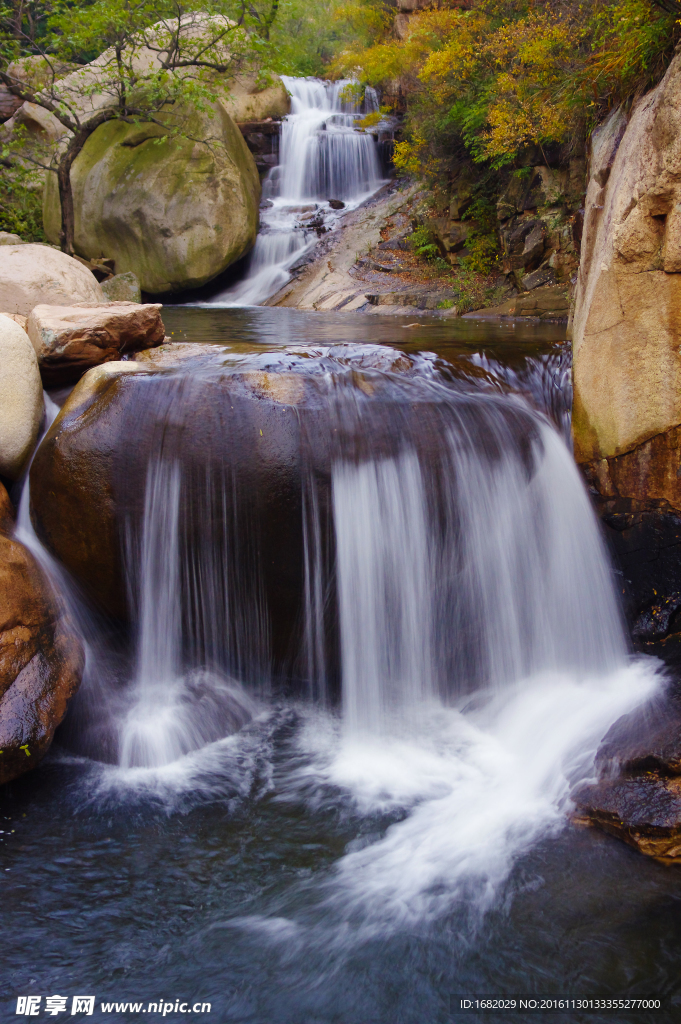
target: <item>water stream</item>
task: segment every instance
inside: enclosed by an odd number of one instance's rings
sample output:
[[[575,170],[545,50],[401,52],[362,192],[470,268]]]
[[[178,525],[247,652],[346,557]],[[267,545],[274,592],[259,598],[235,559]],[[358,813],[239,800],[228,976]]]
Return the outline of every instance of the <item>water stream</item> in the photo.
[[[629,655],[609,560],[583,485],[565,442],[560,344],[530,326],[501,338],[495,325],[422,325],[393,349],[365,344],[375,321],[359,317],[343,327],[292,312],[168,310],[171,327],[197,341],[225,330],[214,360],[157,375],[154,399],[140,408],[129,437],[151,439],[141,453],[129,447],[128,485],[141,493],[138,516],[128,517],[123,552],[136,627],[124,634],[96,615],[32,537],[25,495],[20,534],[43,559],[88,644],[87,680],[45,764],[1,794],[0,816],[14,832],[0,837],[3,920],[1,994],[12,1013],[16,994],[77,989],[115,1000],[210,1000],[213,1019],[258,1022],[445,1022],[453,993],[676,994],[681,886],[675,874],[602,836],[569,825],[570,787],[591,775],[596,747],[611,724],[660,686],[657,662]],[[246,409],[196,405],[200,395],[227,376],[278,371],[299,375],[312,398],[289,420],[298,492],[300,600],[283,660],[278,661],[266,553],[290,545],[275,522],[272,537],[244,497],[234,460]],[[186,421],[198,437],[220,438],[222,455],[187,446]],[[105,1019],[138,1020],[136,1012],[120,1010]]]
[[[348,93],[353,83],[345,80],[334,82],[284,76],[282,80],[291,95],[291,112],[282,122],[278,166],[271,170],[264,182],[260,229],[242,281],[211,298],[212,305],[257,305],[279,290],[289,279],[289,268],[318,241],[318,232],[332,230],[341,213],[329,204],[329,200],[340,202],[343,212],[355,209],[383,184],[374,136],[355,128],[358,116],[379,110],[376,92],[368,86],[360,103]]]

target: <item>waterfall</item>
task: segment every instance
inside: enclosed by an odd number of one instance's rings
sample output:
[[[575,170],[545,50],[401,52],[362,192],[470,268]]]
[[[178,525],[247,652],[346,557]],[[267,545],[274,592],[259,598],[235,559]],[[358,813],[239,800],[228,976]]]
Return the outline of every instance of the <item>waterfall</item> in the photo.
[[[608,674],[625,664],[627,650],[608,563],[588,499],[566,447],[551,427],[542,424],[531,444],[529,462],[508,440],[499,408],[483,409],[488,445],[497,445],[494,459],[482,458],[467,435],[465,422],[454,420],[442,437],[444,476],[437,483],[439,499],[413,448],[405,448],[397,457],[360,462],[339,461],[333,469],[333,503],[337,555],[344,723],[350,732],[379,734],[395,727],[408,730],[422,704],[441,697],[450,702],[473,690],[497,691],[543,673]]]
[[[249,259],[245,278],[213,299],[210,304],[234,306],[257,305],[280,289],[290,277],[289,270],[298,258],[317,242],[317,230],[334,228],[339,214],[330,207],[328,200],[341,200],[347,209],[353,209],[375,192],[382,182],[375,141],[372,135],[354,128],[360,114],[378,111],[378,99],[375,90],[366,88],[362,105],[346,95],[354,83],[345,80],[331,84],[314,78],[281,77],[291,96],[291,112],[282,122],[279,165],[271,170],[263,185],[264,206],[261,210],[261,228]]]
[[[282,712],[303,725],[283,756],[293,758],[280,798],[309,800],[314,808],[339,791],[368,817],[397,813],[387,833],[348,851],[339,861],[329,896],[343,914],[414,923],[474,893],[476,906],[489,906],[517,856],[566,822],[572,787],[590,777],[598,744],[613,722],[637,706],[660,685],[654,660],[630,658],[609,562],[583,482],[560,431],[520,394],[504,394],[485,379],[456,378],[428,359],[409,361],[397,351],[367,344],[289,348],[225,360],[221,349],[211,370],[184,363],[174,371],[149,375],[134,416],[120,418],[125,480],[116,480],[116,500],[127,510],[121,526],[133,621],[130,650],[108,649],[106,629],[70,603],[88,643],[87,676],[60,737],[73,751],[114,765],[115,791],[148,791],[173,806],[174,793],[211,796],[220,790],[223,751],[233,749],[226,788],[240,791],[241,749]],[[70,586],[31,534],[25,494],[20,516],[21,532],[65,594]],[[536,383],[527,392],[542,396],[562,427],[563,411]],[[265,701],[278,684],[277,708]],[[274,756],[265,736],[261,758]],[[271,762],[263,777],[279,777]],[[131,442],[145,438],[139,456]]]
[[[413,452],[406,451],[396,458],[359,464],[338,463],[333,472],[333,502],[337,549],[344,719],[350,731],[378,734],[391,726],[391,715],[412,716],[433,693],[437,683],[434,672],[433,629],[433,573],[430,560],[426,499],[418,460]]]

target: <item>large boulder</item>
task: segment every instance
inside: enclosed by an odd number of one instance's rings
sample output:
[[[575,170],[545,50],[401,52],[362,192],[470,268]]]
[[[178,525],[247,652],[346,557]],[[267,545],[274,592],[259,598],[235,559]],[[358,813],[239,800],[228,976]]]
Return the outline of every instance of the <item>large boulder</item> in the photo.
[[[37,355],[41,374],[46,386],[57,386],[77,381],[89,367],[118,359],[126,352],[149,348],[161,344],[165,335],[160,304],[145,304],[123,301],[114,301],[93,306],[83,303],[66,306],[38,305],[32,310],[27,323],[27,332]]]
[[[35,352],[26,332],[12,319],[0,313],[0,475],[13,480],[19,476],[35,446],[43,414],[43,390]]]
[[[0,784],[8,782],[36,766],[49,747],[56,728],[64,718],[68,702],[79,686],[83,667],[83,653],[81,645],[61,615],[49,586],[32,556],[25,547],[5,533],[0,532]],[[8,525],[4,519],[0,524],[0,531]]]
[[[134,272],[145,292],[160,294],[200,286],[216,276],[251,249],[257,233],[260,186],[256,164],[238,128],[221,102],[215,103],[207,113],[194,115],[194,139],[212,139],[210,144],[183,138],[170,139],[159,125],[109,121],[94,132],[73,164],[71,173],[75,210],[75,249],[82,257],[93,259],[105,256],[114,259],[117,273]],[[56,176],[47,177],[44,196],[44,227],[49,240],[58,241],[61,228],[61,215]]]
[[[334,588],[320,580],[313,595],[309,587],[313,547],[320,567],[333,565],[332,468],[340,460],[389,459],[412,447],[426,468],[435,502],[439,469],[447,458],[449,429],[461,429],[491,461],[501,456],[486,410],[463,393],[454,406],[451,392],[433,386],[429,376],[439,379],[439,368],[383,346],[339,346],[330,348],[232,347],[169,343],[139,354],[134,361],[112,362],[88,371],[76,386],[37,451],[31,470],[31,517],[40,538],[103,611],[118,618],[139,621],[139,571],[148,582],[164,577],[153,607],[169,592],[180,594],[182,627],[189,642],[208,645],[207,637],[219,637],[218,650],[209,647],[206,657],[212,662],[230,648],[235,660],[219,666],[239,678],[258,678],[258,663],[287,679],[311,678],[299,660],[304,620],[313,604],[327,634],[326,679],[337,673],[338,613]],[[505,418],[504,438],[513,437],[531,472],[536,425],[520,407],[505,402],[498,414]],[[153,567],[144,551],[143,538],[158,544]]]
[[[617,481],[606,481],[622,472],[611,460],[619,460],[654,441],[655,450],[627,460],[623,485],[629,496],[665,498],[681,509],[681,480],[679,450],[663,438],[681,423],[681,58],[676,56],[659,86],[636,103],[629,118],[617,109],[594,135],[572,337],[574,354],[574,434],[576,458],[582,463],[596,464],[604,486],[618,491]]]
[[[64,305],[74,302],[98,303],[104,301],[103,293],[92,273],[74,259],[58,250],[44,244],[0,245],[0,311],[27,316],[35,306],[42,303]]]

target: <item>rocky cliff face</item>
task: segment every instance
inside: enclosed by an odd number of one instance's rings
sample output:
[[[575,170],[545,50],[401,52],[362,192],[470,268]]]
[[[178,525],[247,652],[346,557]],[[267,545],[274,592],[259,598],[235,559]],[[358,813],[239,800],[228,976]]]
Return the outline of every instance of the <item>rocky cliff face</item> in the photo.
[[[638,101],[628,114],[617,109],[594,135],[572,335],[574,356],[574,402],[573,425],[576,460],[583,466],[610,531],[610,538],[623,566],[623,585],[636,635],[645,641],[676,630],[675,617],[681,606],[681,57],[676,57],[659,86]]]
[[[681,58],[675,58],[661,84],[636,104],[629,119],[618,109],[594,135],[573,331],[575,398],[574,444],[578,461],[596,466],[604,493],[618,493],[617,480],[626,496],[665,498],[681,510],[681,478],[678,474],[680,449],[672,441],[681,419],[681,106]]]

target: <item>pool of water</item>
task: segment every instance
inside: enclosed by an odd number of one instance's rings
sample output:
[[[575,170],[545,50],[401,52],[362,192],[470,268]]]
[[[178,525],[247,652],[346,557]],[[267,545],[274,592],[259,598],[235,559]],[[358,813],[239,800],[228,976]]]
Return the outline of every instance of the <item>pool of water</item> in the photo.
[[[529,775],[510,784],[489,768],[490,759],[506,754],[503,707],[496,710],[498,729],[475,731],[475,708],[465,728],[456,709],[436,709],[409,741],[369,742],[350,752],[342,748],[338,714],[275,696],[257,705],[254,720],[239,733],[160,769],[122,769],[73,755],[57,742],[41,767],[0,791],[0,1001],[4,1019],[14,1020],[17,996],[42,995],[41,1018],[47,995],[69,996],[84,994],[97,996],[93,1020],[154,1020],[149,1004],[173,1004],[167,1019],[187,1019],[174,1005],[211,1003],[204,1020],[261,1024],[432,1024],[478,1018],[458,1011],[460,997],[658,997],[666,1002],[660,1012],[488,1013],[484,1020],[675,1021],[681,1008],[681,870],[657,864],[605,835],[570,825],[565,800],[549,814],[532,782],[543,770],[541,724],[527,733],[538,754],[524,759]],[[163,317],[172,340],[219,343],[241,351],[295,344],[383,343],[448,362],[458,374],[484,370],[504,388],[523,390],[561,426],[561,408],[546,398],[546,388],[565,394],[564,330],[560,325],[446,321],[313,314],[265,309],[227,310],[168,307]],[[467,817],[456,797],[466,785],[484,803],[487,784],[493,799],[471,866],[459,870]],[[630,688],[654,669],[649,660],[631,663],[616,685]],[[540,716],[530,691],[516,730]],[[140,1009],[101,1009],[101,1003],[141,1003]],[[506,821],[503,801],[527,808]]]
[[[504,320],[492,321],[484,319],[366,315],[354,313],[309,313],[296,310],[261,307],[227,309],[196,306],[164,306],[163,318],[167,333],[174,341],[271,346],[306,344],[328,345],[359,342],[388,344],[409,353],[427,351],[452,360],[482,352],[490,358],[498,357],[511,365],[517,365],[529,355],[547,353],[565,340],[565,324],[560,322]]]

